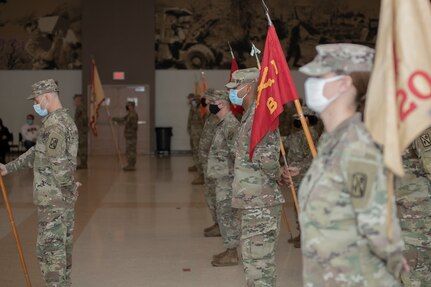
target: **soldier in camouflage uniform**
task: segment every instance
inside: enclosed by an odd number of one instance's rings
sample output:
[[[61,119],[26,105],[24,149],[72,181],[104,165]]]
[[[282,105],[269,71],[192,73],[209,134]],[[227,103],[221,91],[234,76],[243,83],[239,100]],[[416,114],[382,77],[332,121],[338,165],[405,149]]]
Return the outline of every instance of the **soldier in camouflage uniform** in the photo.
[[[427,177],[431,180],[431,128],[429,128],[423,132],[420,137],[415,140],[414,145],[415,148],[417,152],[417,154],[421,161],[425,172],[426,172]]]
[[[290,134],[286,137],[282,137],[282,141],[284,145],[286,152],[287,161],[289,165],[300,168],[299,175],[292,178],[296,192],[298,192],[300,183],[311,164],[313,159],[308,142],[302,127],[298,114],[292,115],[293,121],[291,121]],[[313,141],[316,145],[321,133],[318,124],[319,120],[312,111],[305,106],[302,106],[303,112],[306,119]],[[300,234],[287,242],[293,243],[295,248],[300,248]],[[297,219],[298,229],[299,230],[299,226],[298,215],[294,206],[295,214]]]
[[[320,137],[318,153],[302,182],[299,191],[301,238],[303,261],[303,282],[306,287],[323,286],[342,286],[359,287],[368,286],[391,287],[400,286],[399,277],[402,268],[407,266],[402,253],[404,246],[394,201],[390,202],[393,239],[388,238],[386,221],[388,212],[387,179],[382,152],[373,141],[361,120],[361,115],[355,112],[359,101],[365,95],[375,50],[365,46],[350,44],[317,45],[318,55],[314,61],[300,68],[301,72],[311,76],[305,83],[307,106],[312,110],[319,113],[324,123],[326,132]]]
[[[188,119],[187,120],[187,132],[189,135],[190,145],[192,152],[193,150],[193,143],[191,133],[191,124],[194,111],[194,108],[192,104],[192,101],[195,97],[193,93],[190,93],[187,98],[189,107]],[[190,172],[194,172],[198,170],[197,169],[196,165],[193,165],[188,168],[189,173]]]
[[[79,164],[76,169],[87,169],[88,147],[87,141],[88,137],[88,119],[86,111],[82,104],[82,94],[78,94],[74,96],[75,112],[74,120],[76,125],[78,129],[79,139],[78,152]]]
[[[250,161],[249,153],[251,132],[255,109],[255,101],[257,93],[257,83],[260,71],[256,68],[238,70],[233,73],[231,82],[225,86],[230,89],[230,99],[233,104],[242,105],[245,110],[237,136],[235,146],[236,153],[235,157],[232,207],[239,209],[241,220],[241,246],[242,260],[246,277],[247,286],[276,286],[276,273],[275,250],[280,228],[280,220],[282,205],[285,201],[277,181],[281,179],[281,171],[279,161],[280,150],[278,132],[268,132],[256,147],[252,161]]]
[[[239,237],[240,233],[239,220],[237,210],[232,208],[232,184],[234,176],[234,169],[235,152],[234,145],[236,133],[239,126],[239,122],[230,110],[230,103],[227,91],[216,90],[206,94],[210,104],[209,109],[211,114],[216,115],[219,120],[216,127],[215,131],[212,131],[214,137],[209,151],[207,167],[207,178],[216,181],[216,210],[218,223],[223,241],[226,251],[216,255],[213,258],[212,265],[216,267],[238,265],[238,259],[237,248],[239,244]]]
[[[214,222],[214,224],[204,229],[204,237],[217,237],[221,235],[219,227],[217,218],[216,205],[216,182],[214,178],[208,177],[207,170],[208,157],[210,150],[211,145],[214,137],[216,128],[219,121],[218,117],[210,112],[206,117],[205,123],[202,131],[201,138],[199,142],[199,161],[201,164],[204,173],[205,191],[204,195],[212,217]],[[205,92],[205,96],[212,95],[215,91],[213,89],[209,89]]]
[[[122,118],[113,118],[113,121],[125,125],[124,132],[126,143],[126,153],[128,165],[123,168],[124,171],[134,171],[136,162],[137,150],[137,142],[138,120],[138,116],[135,110],[135,102],[129,101],[126,106],[127,115]]]
[[[201,116],[200,107],[200,97],[195,95],[195,98],[191,100],[191,112],[189,115],[189,119],[190,127],[189,127],[191,138],[191,145],[194,164],[196,168],[197,173],[197,177],[192,181],[192,184],[197,185],[204,184],[204,178],[202,164],[200,160],[200,149],[199,144],[201,137],[204,125],[204,121]]]
[[[431,147],[430,135],[431,129],[428,129],[413,142],[412,147],[407,149],[403,156],[403,163],[405,171],[405,175],[397,180],[396,196],[403,237],[406,243],[406,251],[404,252],[412,271],[402,273],[401,278],[405,287],[418,287],[431,286],[431,184],[429,178],[429,173],[425,172],[425,165],[424,158],[431,156]]]
[[[47,287],[55,287],[71,286],[72,246],[72,238],[74,223],[74,207],[78,194],[77,189],[78,185],[75,181],[74,174],[76,167],[76,160],[78,145],[78,133],[75,123],[62,106],[58,96],[58,87],[54,80],[50,79],[32,84],[33,92],[29,98],[35,101],[35,110],[39,115],[44,116],[37,140],[36,145],[31,148],[17,159],[5,165],[0,165],[0,170],[2,175],[26,168],[33,168],[34,174],[33,194],[34,202],[37,207],[38,215],[37,254],[39,260],[41,271]]]

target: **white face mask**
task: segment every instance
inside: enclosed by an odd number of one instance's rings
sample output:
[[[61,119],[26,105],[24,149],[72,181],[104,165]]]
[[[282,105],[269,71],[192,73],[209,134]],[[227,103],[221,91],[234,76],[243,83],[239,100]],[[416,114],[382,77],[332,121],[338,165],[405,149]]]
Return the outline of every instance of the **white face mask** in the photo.
[[[339,94],[335,96],[334,95],[331,99],[327,99],[324,95],[324,88],[325,84],[331,82],[336,81],[344,77],[344,75],[339,75],[341,76],[337,76],[325,79],[319,78],[308,78],[305,83],[305,97],[307,106],[312,110],[320,114],[328,105],[339,97]]]

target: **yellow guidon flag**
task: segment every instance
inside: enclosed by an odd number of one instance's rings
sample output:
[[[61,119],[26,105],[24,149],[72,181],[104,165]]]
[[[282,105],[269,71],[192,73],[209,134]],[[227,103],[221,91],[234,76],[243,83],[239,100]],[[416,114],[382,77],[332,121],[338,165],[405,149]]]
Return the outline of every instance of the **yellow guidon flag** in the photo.
[[[379,29],[377,41],[375,62],[368,90],[365,113],[365,123],[375,140],[384,147],[384,158],[386,166],[395,174],[401,177],[404,173],[401,156],[405,148],[426,129],[431,126],[431,5],[429,0],[382,0],[381,4]]]
[[[90,125],[93,135],[97,137],[97,128],[96,126],[99,113],[99,109],[105,99],[105,97],[103,89],[98,72],[94,59],[92,61],[91,83],[90,86]]]

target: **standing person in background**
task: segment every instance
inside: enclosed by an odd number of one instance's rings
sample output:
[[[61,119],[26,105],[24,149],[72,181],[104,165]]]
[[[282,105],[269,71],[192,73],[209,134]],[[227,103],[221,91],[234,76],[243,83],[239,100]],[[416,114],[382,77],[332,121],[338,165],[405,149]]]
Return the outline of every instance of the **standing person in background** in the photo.
[[[192,182],[193,185],[200,185],[204,184],[204,178],[202,164],[200,160],[199,149],[200,141],[203,129],[204,123],[204,119],[202,119],[200,108],[200,96],[195,95],[191,102],[190,130],[192,145],[191,145],[194,164],[195,168],[196,166],[197,175]]]
[[[232,76],[232,80],[226,86],[230,91],[230,100],[232,104],[241,105],[245,111],[237,134],[235,146],[234,180],[232,187],[232,207],[238,209],[241,217],[241,250],[247,286],[276,286],[276,271],[275,250],[280,228],[280,223],[282,206],[285,201],[279,185],[286,177],[287,167],[282,169],[279,162],[280,150],[278,132],[269,131],[256,147],[251,161],[250,158],[250,141],[256,103],[259,69],[255,68],[236,70]],[[292,170],[292,176],[296,175],[297,171]]]
[[[292,178],[296,192],[298,193],[300,184],[304,176],[311,164],[313,159],[308,143],[308,142],[301,124],[298,114],[295,114],[291,123],[290,134],[286,137],[282,137],[283,144],[286,149],[286,155],[288,164],[300,168],[299,175]],[[302,107],[305,118],[309,127],[309,130],[314,143],[317,143],[321,133],[318,124],[320,120],[315,115],[315,114],[304,105]],[[300,239],[300,231],[297,211],[294,205],[296,221],[299,234],[297,237],[288,240],[289,243],[293,243],[295,248],[301,248]]]
[[[189,110],[187,122],[187,133],[189,134],[190,146],[193,153],[194,148],[193,144],[192,133],[191,128],[192,130],[192,120],[195,107],[194,108],[193,100],[195,97],[193,93],[190,93],[187,98],[189,107]],[[195,162],[193,165],[188,168],[189,173],[190,172],[194,172],[198,170],[197,169]],[[194,103],[196,103],[195,100]]]
[[[238,259],[237,248],[239,244],[240,231],[238,210],[232,208],[232,186],[234,175],[235,147],[235,139],[237,131],[239,127],[239,122],[231,111],[229,99],[227,91],[218,90],[206,95],[210,104],[209,109],[210,113],[217,116],[218,121],[215,130],[211,131],[214,136],[209,152],[208,159],[207,177],[216,181],[215,193],[216,197],[216,207],[217,219],[224,246],[227,250],[219,254],[214,255],[211,264],[216,267],[238,265]]]
[[[25,147],[26,151],[35,145],[38,133],[39,126],[35,124],[34,123],[34,117],[32,114],[28,114],[26,118],[26,123],[22,126],[21,131],[22,138],[24,147]]]
[[[135,110],[135,102],[129,100],[126,105],[127,115],[121,118],[115,116],[112,120],[120,124],[124,124],[124,133],[126,144],[126,153],[128,165],[123,168],[124,171],[135,171],[136,158],[137,154],[137,142],[138,120],[138,116]]]
[[[63,108],[59,96],[59,90],[56,82],[52,79],[36,82],[32,87],[33,91],[28,99],[35,101],[34,110],[43,118],[36,144],[17,159],[5,165],[0,164],[1,176],[27,168],[33,168],[34,177],[33,194],[34,203],[37,207],[38,217],[37,255],[46,287],[72,286],[71,277],[74,219],[74,208],[78,195],[78,190],[79,183],[75,182],[74,174],[76,167],[76,158],[78,146],[78,134],[77,129],[72,119],[68,114],[67,110]]]
[[[11,135],[7,127],[4,126],[3,123],[2,119],[0,119],[0,163],[5,163],[6,160],[5,159],[6,154],[9,152],[10,148],[9,143],[11,136]]]
[[[207,170],[209,152],[214,138],[216,128],[219,121],[218,117],[214,114],[208,113],[205,118],[205,121],[199,143],[199,160],[202,166],[204,177],[205,191],[204,193],[207,204],[213,220],[214,224],[204,229],[204,237],[217,237],[221,235],[218,223],[216,208],[216,182],[214,178],[208,177],[208,168]],[[215,89],[208,89],[205,93],[205,97],[211,97],[215,93]]]
[[[387,173],[384,163],[382,151],[373,140],[361,119],[361,114],[357,112],[360,103],[364,101],[374,57],[374,50],[366,46],[351,44],[330,44],[317,46],[318,55],[312,62],[302,67],[300,71],[310,76],[305,83],[306,104],[311,110],[320,114],[326,132],[321,136],[317,155],[301,183],[299,192],[301,239],[301,244],[303,259],[303,286],[342,286],[361,287],[365,286],[396,287],[400,286],[399,278],[402,268],[408,269],[403,253],[404,245],[399,222],[396,212],[395,199],[388,202]],[[393,230],[391,239],[387,233],[388,204],[392,205],[390,217]]]
[[[87,141],[88,139],[88,118],[87,113],[82,104],[82,95],[77,93],[74,97],[75,111],[74,120],[76,125],[78,129],[79,138],[78,155],[79,163],[76,169],[87,169],[88,147]]]
[[[402,272],[401,279],[405,287],[416,287],[431,286],[431,184],[430,180],[431,176],[430,172],[431,146],[431,128],[429,128],[421,134],[403,154],[403,163],[405,174],[402,178],[397,178],[396,185],[397,214],[400,218],[400,222],[403,236],[406,244],[406,249],[403,253],[411,267],[410,272]]]

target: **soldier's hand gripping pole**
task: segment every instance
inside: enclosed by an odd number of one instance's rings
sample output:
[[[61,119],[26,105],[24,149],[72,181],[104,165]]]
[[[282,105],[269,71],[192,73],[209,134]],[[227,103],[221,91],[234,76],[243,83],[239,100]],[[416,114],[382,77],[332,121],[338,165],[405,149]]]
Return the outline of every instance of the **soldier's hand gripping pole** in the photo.
[[[19,236],[17,232],[13,216],[9,202],[7,195],[7,194],[3,180],[3,178],[0,174],[0,186],[5,204],[9,218],[18,251],[22,270],[23,270],[24,275],[27,287],[31,287],[32,286],[25,261]]]
[[[294,200],[295,207],[298,214],[299,216],[300,211],[296,194],[295,188],[294,186],[292,177],[289,171],[288,170],[288,175],[292,196]],[[279,137],[279,142],[282,155],[285,166],[288,167],[286,156],[286,154],[283,143],[282,142],[279,130],[278,129]]]

